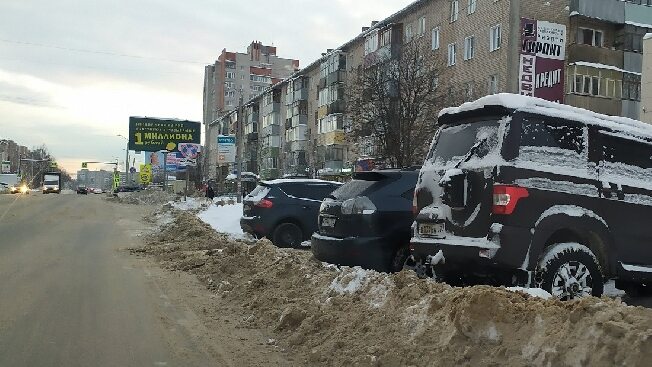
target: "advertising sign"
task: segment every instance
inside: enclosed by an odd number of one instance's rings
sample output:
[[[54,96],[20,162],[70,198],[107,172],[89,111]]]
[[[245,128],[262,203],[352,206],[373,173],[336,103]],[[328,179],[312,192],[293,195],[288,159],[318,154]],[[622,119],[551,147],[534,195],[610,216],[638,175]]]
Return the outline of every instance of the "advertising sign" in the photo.
[[[119,186],[121,181],[120,174],[118,171],[114,171],[113,176],[113,189],[117,188]]]
[[[10,161],[3,161],[1,164],[1,173],[5,174],[6,173],[10,173],[11,170],[11,166]]]
[[[152,166],[149,164],[141,164],[140,167],[140,171],[139,176],[140,182],[144,184],[148,184],[152,182]]]
[[[217,139],[217,150],[218,158],[217,160],[218,164],[236,163],[236,140],[235,136],[231,135],[219,135]]]
[[[564,92],[564,66],[566,41],[567,37],[565,25],[525,18],[521,18],[521,44],[519,68],[519,93],[523,95],[532,96],[563,104]]]
[[[129,149],[132,150],[153,152],[161,150],[167,150],[171,152],[177,152],[179,143],[189,143],[200,144],[200,123],[191,121],[170,119],[162,119],[142,117],[129,117]]]

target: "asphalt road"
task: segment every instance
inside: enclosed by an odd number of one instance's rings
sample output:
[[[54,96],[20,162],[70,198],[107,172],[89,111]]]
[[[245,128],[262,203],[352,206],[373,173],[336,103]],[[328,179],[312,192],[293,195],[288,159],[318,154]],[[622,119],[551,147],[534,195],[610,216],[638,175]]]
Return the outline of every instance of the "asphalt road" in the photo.
[[[33,193],[29,195],[0,195],[0,366],[191,366],[220,365],[187,335],[192,332],[176,321],[185,311],[172,305],[145,269],[138,268],[138,263],[123,250],[136,242],[134,233],[144,227],[138,222],[145,208],[111,203],[103,200],[100,195],[63,195]]]

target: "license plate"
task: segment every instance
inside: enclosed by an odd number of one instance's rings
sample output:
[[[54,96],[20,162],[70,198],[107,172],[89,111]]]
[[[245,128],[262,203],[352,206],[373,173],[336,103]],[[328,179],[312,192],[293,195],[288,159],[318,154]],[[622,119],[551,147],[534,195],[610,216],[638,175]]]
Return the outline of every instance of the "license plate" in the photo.
[[[336,218],[327,217],[323,217],[322,220],[322,226],[327,227],[334,227],[336,222]]]
[[[443,236],[444,234],[444,224],[440,223],[422,223],[418,225],[418,232],[420,235],[429,236]]]

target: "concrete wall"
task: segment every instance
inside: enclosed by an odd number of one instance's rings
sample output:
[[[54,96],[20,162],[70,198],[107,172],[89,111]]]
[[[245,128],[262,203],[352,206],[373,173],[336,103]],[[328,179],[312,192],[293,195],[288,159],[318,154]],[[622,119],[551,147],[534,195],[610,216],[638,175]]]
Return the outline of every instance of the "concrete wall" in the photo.
[[[614,0],[570,0],[570,12],[593,18],[601,19],[610,22],[622,24],[625,20],[625,2]]]

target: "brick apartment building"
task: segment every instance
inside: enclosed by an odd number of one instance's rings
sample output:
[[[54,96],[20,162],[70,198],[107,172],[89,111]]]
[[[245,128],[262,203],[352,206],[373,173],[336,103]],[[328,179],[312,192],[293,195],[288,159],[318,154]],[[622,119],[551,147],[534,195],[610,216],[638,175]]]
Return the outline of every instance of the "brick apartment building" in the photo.
[[[29,150],[26,146],[22,146],[11,140],[0,139],[0,162],[8,161],[10,169],[8,173],[18,173],[20,163],[20,159],[24,157],[28,154]]]
[[[262,94],[246,101],[243,111],[245,170],[259,173],[262,178],[273,178],[288,174],[306,173],[317,176],[339,175],[352,169],[358,157],[374,155],[373,140],[352,142],[347,137],[347,117],[345,111],[345,93],[352,71],[399,57],[402,45],[419,40],[429,45],[429,57],[441,59],[444,66],[436,84],[445,105],[452,105],[500,92],[523,93],[608,114],[639,118],[640,110],[643,35],[652,30],[652,0],[520,0],[420,0],[379,22],[373,22],[354,38],[333,50],[327,50],[322,57],[296,73],[264,90]],[[233,132],[238,111],[232,111],[209,123],[209,130]]]

